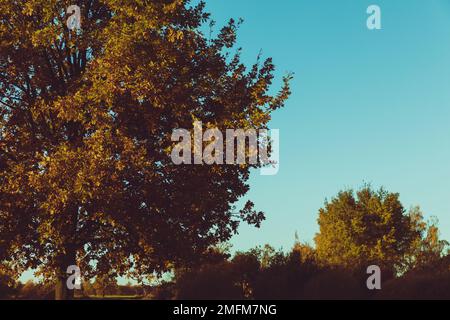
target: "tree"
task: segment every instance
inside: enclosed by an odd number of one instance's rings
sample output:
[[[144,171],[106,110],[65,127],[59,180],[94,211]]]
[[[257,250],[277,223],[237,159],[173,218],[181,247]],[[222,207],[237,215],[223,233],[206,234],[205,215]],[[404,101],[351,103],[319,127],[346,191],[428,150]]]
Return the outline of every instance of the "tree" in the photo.
[[[56,279],[56,299],[70,299],[74,294],[65,287],[68,265],[78,265],[87,279],[111,270],[124,276],[131,270],[140,274],[153,274],[195,261],[208,247],[227,240],[234,234],[242,220],[259,227],[264,213],[254,211],[252,202],[237,212],[234,203],[247,192],[250,169],[263,165],[174,165],[169,155],[174,145],[169,136],[177,128],[192,129],[194,119],[223,130],[227,128],[266,129],[272,112],[282,106],[289,95],[289,76],[285,77],[282,89],[273,97],[268,92],[273,80],[274,65],[270,59],[256,63],[248,69],[240,62],[240,50],[232,54],[238,23],[232,20],[214,37],[202,34],[202,27],[209,19],[202,2],[192,6],[188,0],[119,1],[115,0],[77,0],[81,12],[81,29],[69,30],[65,23],[69,15],[65,11],[72,1],[24,0],[0,0],[0,223],[0,259],[10,262],[17,274],[29,268],[38,268],[47,279]]]
[[[387,276],[392,276],[401,271],[415,246],[422,241],[421,234],[417,229],[416,225],[418,221],[411,214],[407,214],[400,201],[398,193],[390,193],[382,189],[375,191],[369,186],[365,186],[356,193],[356,198],[353,190],[343,191],[330,201],[325,203],[325,207],[320,209],[318,221],[320,230],[315,239],[317,256],[319,260],[327,264],[355,270],[364,270],[371,264],[379,265]]]

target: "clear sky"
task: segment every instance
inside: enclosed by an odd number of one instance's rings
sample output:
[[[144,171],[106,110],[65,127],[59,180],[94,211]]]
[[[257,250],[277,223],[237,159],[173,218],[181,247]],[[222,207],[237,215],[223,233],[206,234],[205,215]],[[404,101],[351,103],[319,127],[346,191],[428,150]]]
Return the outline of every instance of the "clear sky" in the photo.
[[[398,192],[405,207],[420,205],[426,216],[438,216],[443,237],[450,241],[450,0],[277,0],[210,0],[207,7],[220,27],[228,18],[244,18],[245,22],[239,32],[239,46],[243,46],[243,56],[246,63],[253,63],[261,48],[264,55],[273,57],[280,76],[287,71],[295,72],[295,79],[292,84],[293,93],[285,108],[276,112],[271,127],[280,129],[281,143],[280,170],[277,176],[261,176],[256,172],[252,175],[250,196],[257,208],[266,212],[267,219],[260,230],[244,226],[232,242],[235,249],[244,249],[267,243],[287,249],[293,245],[295,230],[303,241],[311,241],[317,231],[317,213],[326,198],[330,198],[343,188],[357,188],[367,181],[375,187],[383,186],[390,191]],[[382,30],[369,31],[366,26],[366,8],[373,3],[379,5],[382,13]]]

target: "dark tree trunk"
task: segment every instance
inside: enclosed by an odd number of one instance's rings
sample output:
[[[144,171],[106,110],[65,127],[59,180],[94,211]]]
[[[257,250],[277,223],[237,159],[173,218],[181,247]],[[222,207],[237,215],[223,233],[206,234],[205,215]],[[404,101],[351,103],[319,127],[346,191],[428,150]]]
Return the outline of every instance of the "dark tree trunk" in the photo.
[[[55,300],[72,300],[74,297],[74,290],[72,290],[68,289],[67,284],[67,277],[60,276],[62,277],[58,277],[57,282],[55,288]]]
[[[55,300],[72,300],[74,297],[74,293],[75,289],[69,289],[67,282],[68,278],[72,275],[67,273],[67,268],[72,265],[76,265],[76,254],[75,250],[70,250],[66,255],[62,256],[57,259],[58,266],[56,283],[55,288]]]
[[[71,223],[66,223],[64,226],[64,235],[67,237],[63,240],[66,243],[65,252],[56,258],[56,264],[57,268],[56,273],[55,300],[73,300],[75,290],[73,287],[69,288],[67,281],[72,274],[68,274],[67,270],[69,266],[76,265],[76,256],[77,250],[75,244],[75,239],[77,232],[78,212],[79,208],[76,204],[72,204],[68,209],[67,214],[71,216]]]

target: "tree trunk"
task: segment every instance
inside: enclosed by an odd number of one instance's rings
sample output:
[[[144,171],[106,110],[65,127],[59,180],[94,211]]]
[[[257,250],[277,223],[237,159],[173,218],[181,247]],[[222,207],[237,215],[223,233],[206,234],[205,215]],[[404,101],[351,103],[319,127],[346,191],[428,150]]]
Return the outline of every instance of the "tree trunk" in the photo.
[[[68,289],[67,284],[67,277],[61,276],[57,278],[57,282],[55,288],[55,300],[72,300],[74,297],[74,290],[72,290]]]
[[[74,297],[74,293],[75,289],[69,289],[67,282],[68,278],[72,275],[67,273],[67,268],[71,265],[76,265],[76,254],[75,250],[70,250],[67,254],[62,256],[57,259],[58,265],[57,276],[55,288],[55,300],[72,300]]]
[[[67,213],[71,218],[70,223],[65,223],[63,228],[65,237],[64,241],[65,245],[65,251],[56,257],[56,266],[57,268],[56,273],[55,300],[73,300],[75,290],[73,287],[69,288],[67,282],[68,278],[73,274],[67,274],[68,267],[76,265],[76,256],[77,250],[75,244],[75,239],[77,232],[77,227],[79,206],[72,204],[67,209]]]

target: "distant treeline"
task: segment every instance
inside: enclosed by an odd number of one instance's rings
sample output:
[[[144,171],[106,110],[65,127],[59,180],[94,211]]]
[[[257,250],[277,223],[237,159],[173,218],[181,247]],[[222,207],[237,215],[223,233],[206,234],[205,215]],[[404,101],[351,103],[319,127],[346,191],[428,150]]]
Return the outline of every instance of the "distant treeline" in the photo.
[[[364,269],[347,269],[322,265],[311,255],[302,255],[305,249],[312,249],[301,245],[296,245],[290,253],[275,251],[272,247],[267,246],[236,254],[232,259],[206,264],[199,269],[185,270],[177,273],[173,282],[168,282],[158,287],[154,294],[154,299],[334,299],[450,299],[450,255],[441,258],[429,266],[413,269],[400,276],[394,277],[382,272],[382,290],[368,290],[366,283],[369,276]]]

